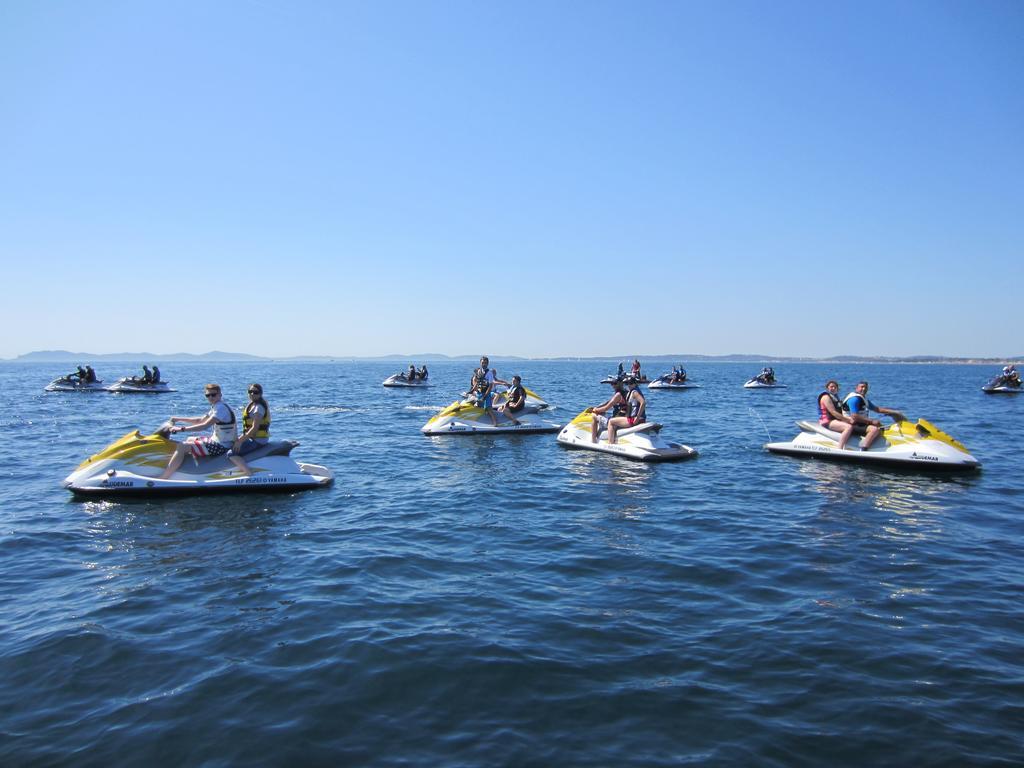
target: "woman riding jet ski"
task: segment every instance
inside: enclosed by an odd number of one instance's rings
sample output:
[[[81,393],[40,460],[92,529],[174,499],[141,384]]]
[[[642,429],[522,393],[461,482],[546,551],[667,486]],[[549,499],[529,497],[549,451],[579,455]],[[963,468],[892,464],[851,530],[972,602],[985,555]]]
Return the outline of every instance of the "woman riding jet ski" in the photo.
[[[1014,365],[1009,365],[1004,367],[1003,371],[998,375],[989,381],[982,389],[985,393],[1019,393],[1022,389],[1022,383],[1019,375]]]
[[[686,460],[697,456],[697,451],[685,445],[665,441],[660,435],[661,425],[646,421],[645,402],[634,381],[627,377],[626,381],[615,384],[615,394],[605,403],[599,406],[587,408],[561,430],[556,440],[564,446],[604,452],[635,460],[654,462]],[[626,386],[630,387],[627,395]]]
[[[159,479],[178,443],[169,438],[171,424],[165,424],[153,434],[144,436],[138,431],[131,432],[84,461],[64,481],[64,487],[76,494],[105,496],[262,491],[289,491],[328,486],[333,480],[333,473],[327,467],[296,462],[289,454],[299,443],[293,441],[272,441],[248,453],[244,457],[252,472],[252,476],[241,475],[226,455],[196,459],[189,456],[169,480]]]
[[[773,368],[769,367],[764,367],[760,373],[745,383],[743,388],[784,388],[787,386],[777,382]]]

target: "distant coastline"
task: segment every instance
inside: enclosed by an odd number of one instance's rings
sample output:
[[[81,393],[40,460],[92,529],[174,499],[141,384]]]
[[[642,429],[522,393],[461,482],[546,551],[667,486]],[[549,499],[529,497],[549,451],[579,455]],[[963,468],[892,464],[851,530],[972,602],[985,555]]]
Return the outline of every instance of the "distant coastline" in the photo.
[[[32,351],[4,361],[18,363],[55,362],[76,364],[99,361],[110,362],[273,362],[395,361],[408,362],[477,361],[477,355],[446,355],[438,353],[394,354],[375,356],[350,356],[330,355],[279,357],[267,357],[241,353],[214,351],[201,354],[185,353],[158,354],[130,352],[99,354],[61,350]],[[1024,355],[1004,357],[955,357],[931,355],[901,356],[870,356],[840,355],[826,358],[747,354],[704,355],[698,354],[669,354],[665,355],[640,355],[644,362],[758,362],[781,363],[835,363],[978,364],[991,365],[1024,359]],[[634,355],[570,357],[537,357],[505,356],[489,352],[492,359],[509,361],[562,362],[585,361],[618,361],[632,359]]]

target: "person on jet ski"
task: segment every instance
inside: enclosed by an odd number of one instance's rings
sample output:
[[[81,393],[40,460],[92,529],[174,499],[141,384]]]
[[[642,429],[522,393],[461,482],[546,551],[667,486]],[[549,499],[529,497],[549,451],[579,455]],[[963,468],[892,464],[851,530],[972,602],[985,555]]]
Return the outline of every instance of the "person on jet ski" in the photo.
[[[213,427],[213,434],[189,438],[185,442],[178,443],[160,479],[169,479],[180,467],[188,452],[197,460],[208,456],[213,457],[225,454],[230,450],[237,438],[237,421],[233,410],[223,401],[220,384],[210,383],[204,386],[204,395],[210,403],[210,409],[205,415],[198,417],[186,417],[172,416],[170,422],[175,425],[180,421],[188,426],[171,426],[171,432],[198,431]]]
[[[151,384],[161,384],[160,371],[158,366],[154,365],[152,369],[152,377]]]
[[[616,429],[632,427],[644,423],[646,419],[645,415],[646,401],[638,386],[637,379],[628,376],[625,382],[628,392],[625,397],[625,414],[614,417],[608,420],[608,444],[613,445],[616,441]]]
[[[609,400],[602,404],[591,408],[591,443],[597,443],[600,431],[608,427],[611,419],[625,416],[628,411],[626,382],[623,378],[612,383],[613,393]],[[611,416],[605,416],[610,410]]]
[[[86,376],[86,381],[89,383],[96,383],[97,379],[94,369],[91,366],[87,365],[85,366]]]
[[[852,416],[844,412],[843,403],[838,397],[839,383],[835,380],[828,380],[825,385],[825,389],[818,395],[819,424],[829,430],[840,433],[840,437],[838,446],[840,450],[844,449],[848,441],[854,432],[855,422]]]
[[[421,366],[418,374],[420,381],[426,381],[428,377],[428,372],[425,364]]]
[[[881,432],[882,421],[870,417],[869,412],[873,411],[890,416],[896,421],[904,421],[905,417],[902,413],[894,409],[877,406],[866,397],[869,387],[868,381],[861,381],[856,385],[855,390],[844,398],[843,405],[849,412],[854,421],[854,433],[865,436],[860,445],[860,450],[868,450]]]
[[[83,366],[79,365],[75,373],[70,374],[66,377],[70,380],[73,377],[77,378],[80,383],[84,383],[88,381],[88,374],[87,370]]]
[[[1021,380],[1015,366],[1011,364],[1004,367],[1002,371],[1001,379],[1001,383],[1007,384],[1011,386],[1021,386]]]
[[[268,404],[263,395],[262,385],[257,383],[251,383],[247,390],[250,401],[243,410],[242,421],[242,434],[238,436],[227,453],[229,459],[245,476],[251,476],[252,470],[242,456],[269,442],[270,413]]]
[[[642,380],[641,371],[641,365],[638,359],[634,359],[631,367],[631,371],[630,375],[638,382]]]
[[[685,383],[686,379],[686,372],[682,365],[673,368],[672,375],[670,381],[671,383],[680,384]]]
[[[497,423],[493,408],[494,385],[499,384],[509,386],[508,382],[497,378],[496,370],[489,368],[489,359],[484,355],[480,360],[480,366],[475,370],[471,379],[470,392],[476,398],[478,406],[484,409],[491,421],[494,427]]]
[[[620,362],[618,365],[616,378],[620,380],[624,378],[625,375],[624,370],[624,363]]]
[[[775,381],[775,376],[773,368],[765,366],[755,379],[765,384],[773,384]]]
[[[417,377],[416,368],[414,364],[409,364],[407,373],[403,374],[403,378],[405,378],[408,382],[413,383],[416,381]]]
[[[522,423],[513,415],[522,411],[526,403],[526,393],[525,389],[521,384],[521,377],[518,375],[514,375],[511,380],[511,384],[507,394],[507,398],[505,402],[497,408],[498,413],[503,415],[516,425],[520,425]]]

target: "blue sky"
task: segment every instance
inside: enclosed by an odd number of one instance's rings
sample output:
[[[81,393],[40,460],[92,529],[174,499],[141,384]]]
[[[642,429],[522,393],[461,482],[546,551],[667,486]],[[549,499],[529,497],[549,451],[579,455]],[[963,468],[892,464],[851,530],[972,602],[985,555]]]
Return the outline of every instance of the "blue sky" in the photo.
[[[35,350],[197,352],[218,349],[269,355],[363,355],[427,352],[529,356],[685,353],[1019,355],[1019,303],[1024,245],[1024,4],[1018,2],[560,2],[13,2],[0,3],[0,253],[5,277],[0,358]]]

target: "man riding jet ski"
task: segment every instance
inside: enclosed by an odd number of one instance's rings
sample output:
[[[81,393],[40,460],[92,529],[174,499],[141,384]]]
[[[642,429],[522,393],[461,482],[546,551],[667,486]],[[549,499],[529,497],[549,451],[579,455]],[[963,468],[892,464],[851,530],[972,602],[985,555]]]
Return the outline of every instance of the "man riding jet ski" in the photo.
[[[79,365],[75,372],[70,373],[53,380],[45,387],[43,391],[52,392],[93,391],[104,391],[102,380],[98,379],[92,367]]]
[[[76,494],[109,496],[126,495],[155,495],[224,492],[289,491],[328,486],[333,480],[333,473],[326,467],[298,462],[289,455],[298,444],[294,441],[273,441],[244,455],[252,473],[251,477],[242,475],[225,455],[200,459],[187,458],[171,478],[166,480],[158,479],[175,451],[177,442],[169,439],[170,424],[165,424],[153,434],[143,435],[138,431],[131,432],[84,461],[64,481],[64,487]]]
[[[256,446],[244,451],[244,459],[234,454],[238,441],[237,420],[233,411],[223,400],[220,385],[211,383],[203,388],[211,409],[203,417],[174,416],[153,435],[144,436],[137,431],[128,434],[81,464],[65,481],[65,487],[78,494],[144,494],[303,489],[328,485],[333,481],[333,473],[321,466],[298,463],[288,455],[297,444],[293,441],[262,441],[253,428],[245,434]],[[183,442],[168,439],[171,433],[200,431],[212,427],[212,434],[195,436]],[[254,385],[249,391],[255,402],[262,405],[267,413],[261,387]],[[242,418],[247,421],[256,418],[248,407]]]
[[[177,391],[169,386],[167,382],[161,380],[158,367],[154,366],[152,373],[146,367],[146,372],[143,377],[122,377],[106,388],[108,392],[128,394],[133,393],[168,393]]]
[[[523,386],[519,376],[514,376],[508,390],[499,392],[481,391],[479,385],[462,400],[452,404],[431,418],[421,430],[426,435],[520,432],[531,433],[559,431],[560,425],[542,419],[539,413],[550,406],[535,393]]]
[[[761,372],[744,384],[744,388],[785,388],[786,385],[777,382],[773,368],[769,367],[764,367]]]
[[[697,451],[685,445],[665,441],[660,435],[661,425],[646,421],[646,403],[635,382],[630,376],[625,381],[614,384],[614,392],[611,398],[602,405],[587,408],[561,430],[556,440],[564,446],[604,452],[635,460],[655,462],[684,460],[697,456]]]
[[[162,392],[177,392],[166,381],[162,381],[148,384],[133,376],[127,376],[118,380],[105,389],[109,392],[119,392],[122,394],[158,394]]]
[[[1022,389],[1022,384],[1021,379],[1014,365],[1009,365],[1004,367],[1001,373],[989,381],[982,389],[985,393],[1019,393]]]
[[[978,469],[980,464],[962,444],[924,419],[911,423],[898,410],[877,407],[867,399],[867,382],[861,382],[854,393],[847,396],[843,405],[850,405],[848,419],[853,421],[856,436],[830,429],[828,424],[798,421],[801,432],[791,441],[765,444],[765,448],[773,453],[867,464],[899,466],[948,471]],[[895,421],[882,431],[880,421],[869,418],[868,409],[889,415]],[[820,423],[826,418],[823,413]]]
[[[664,374],[648,384],[648,389],[681,389],[696,388],[700,386],[688,380],[687,374],[684,368],[680,365],[679,367],[674,366],[671,372]]]
[[[426,380],[428,375],[425,364],[418,373],[413,364],[410,364],[407,371],[394,374],[384,380],[383,386],[388,387],[424,387],[429,386]]]

